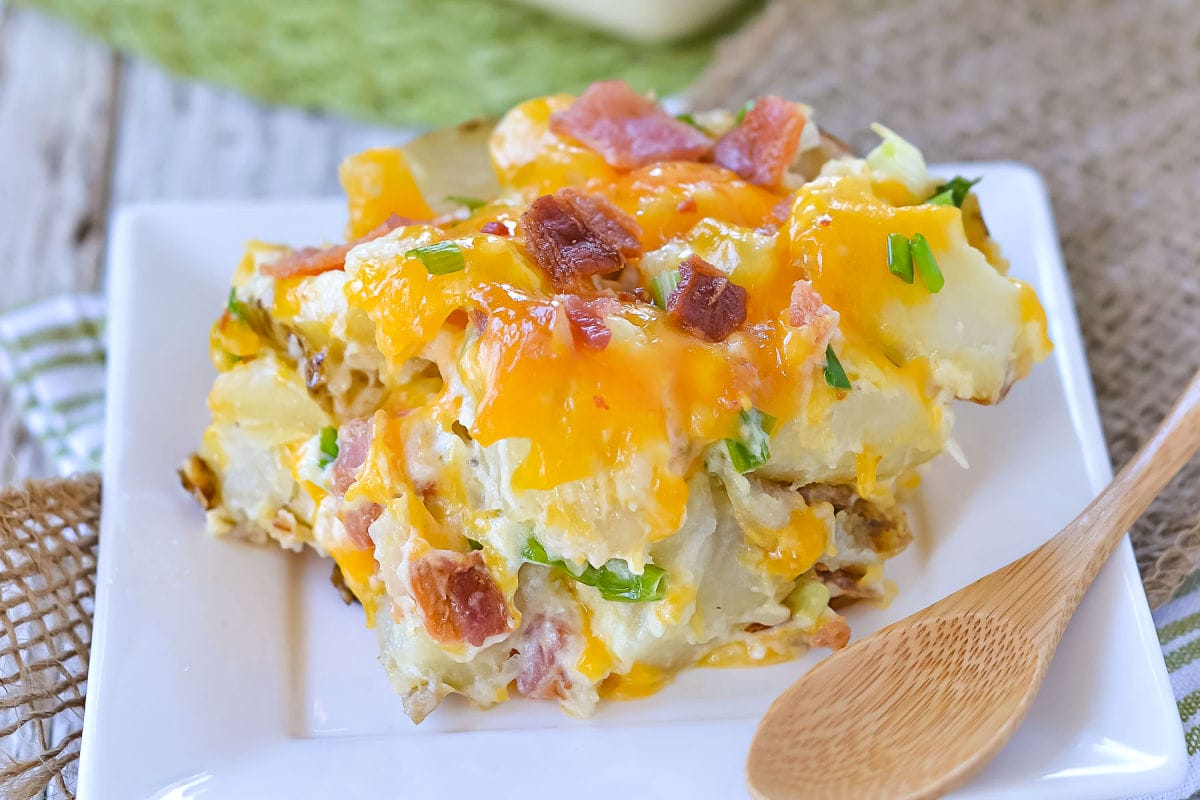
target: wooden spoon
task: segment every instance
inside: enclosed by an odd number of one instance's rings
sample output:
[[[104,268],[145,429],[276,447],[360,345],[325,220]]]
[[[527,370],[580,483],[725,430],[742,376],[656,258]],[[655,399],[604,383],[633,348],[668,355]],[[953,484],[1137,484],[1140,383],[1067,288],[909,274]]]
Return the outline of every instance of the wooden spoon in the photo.
[[[775,701],[757,728],[747,761],[747,779],[752,796],[765,800],[828,798],[935,798],[964,783],[994,757],[1018,727],[1037,692],[1066,625],[1093,579],[1127,530],[1200,445],[1200,371],[1153,436],[1097,498],[1076,519],[1042,547],[931,606],[825,659]]]

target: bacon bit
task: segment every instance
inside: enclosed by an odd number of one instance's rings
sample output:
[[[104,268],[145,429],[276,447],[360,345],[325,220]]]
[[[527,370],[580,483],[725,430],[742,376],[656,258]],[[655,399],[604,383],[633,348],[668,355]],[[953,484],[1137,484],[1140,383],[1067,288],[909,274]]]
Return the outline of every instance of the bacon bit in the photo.
[[[850,637],[850,630],[848,624],[842,616],[838,616],[823,625],[810,637],[810,646],[815,647],[828,647],[834,650],[839,650],[846,646]]]
[[[594,405],[598,408],[605,410],[610,410],[610,407],[606,401],[603,397],[598,395],[593,396]]]
[[[797,154],[806,119],[803,110],[799,105],[775,96],[764,96],[758,100],[739,125],[720,139],[715,146],[714,159],[716,163],[733,171],[749,182],[769,188],[781,187],[787,169]]]
[[[749,633],[757,633],[771,628],[772,627],[761,623],[754,622],[745,626],[744,630]]]
[[[488,234],[504,237],[508,237],[510,234],[508,227],[499,221],[487,221],[481,228],[481,232]]]
[[[567,648],[569,631],[561,622],[544,615],[538,615],[529,622],[522,639],[520,647],[522,669],[517,678],[517,689],[520,694],[533,698],[550,699],[564,697],[571,684],[557,657]]]
[[[559,191],[557,195],[569,205],[575,217],[583,222],[587,228],[616,249],[627,259],[639,257],[643,251],[640,239],[642,231],[637,222],[603,195],[583,193],[568,187]]]
[[[795,197],[793,193],[774,206],[771,213],[772,217],[781,223],[787,220],[790,215],[791,210]]]
[[[614,272],[624,266],[626,259],[641,255],[640,229],[635,221],[603,197],[587,195],[566,187],[555,194],[536,198],[520,219],[528,249],[535,262],[549,275],[556,288],[565,289],[575,285],[580,277]]]
[[[694,198],[690,197],[678,203],[677,210],[680,213],[691,213],[697,211],[697,204]]]
[[[684,329],[711,342],[722,341],[746,319],[746,289],[730,282],[726,275],[698,256],[692,254],[679,265],[681,276],[678,288],[667,297],[667,311],[669,316]]]
[[[374,543],[369,531],[370,526],[380,517],[383,511],[383,507],[376,503],[365,503],[350,509],[345,509],[341,512],[341,516],[347,537],[353,547],[359,550],[374,550]]]
[[[369,418],[362,418],[348,421],[342,425],[338,433],[338,455],[331,467],[331,481],[335,494],[339,497],[344,497],[345,493],[357,478],[357,474],[365,460],[369,450],[374,431],[373,421]]]
[[[295,250],[272,263],[263,265],[262,273],[270,277],[283,278],[298,275],[314,275],[329,271],[343,269],[346,257],[351,249],[359,244],[378,238],[400,227],[416,224],[415,220],[392,214],[385,222],[365,235],[346,243],[326,248],[305,247]]]
[[[811,325],[830,318],[836,323],[838,315],[834,310],[824,303],[821,297],[815,290],[811,282],[806,280],[798,280],[794,283],[789,305],[790,323],[793,327]]]
[[[551,115],[550,130],[557,134],[573,137],[600,155],[612,166],[619,169],[631,169],[662,161],[684,160],[691,161],[700,160],[711,153],[712,140],[696,128],[672,117],[649,99],[633,90],[626,82],[617,80],[594,83],[565,110]]]
[[[506,602],[478,551],[463,553],[448,551],[436,551],[411,562],[408,570],[414,600],[430,636],[440,643],[466,642],[477,647],[490,637],[510,630],[511,622]]]
[[[825,350],[836,329],[840,318],[838,312],[825,304],[810,282],[805,280],[797,280],[793,286],[789,307],[789,321],[792,327],[810,327],[814,335],[814,357],[821,360],[825,359]]]
[[[564,299],[565,313],[570,323],[573,340],[577,346],[596,351],[603,351],[612,339],[612,332],[604,322],[604,314],[614,302],[605,297],[587,301],[575,295],[567,295]]]

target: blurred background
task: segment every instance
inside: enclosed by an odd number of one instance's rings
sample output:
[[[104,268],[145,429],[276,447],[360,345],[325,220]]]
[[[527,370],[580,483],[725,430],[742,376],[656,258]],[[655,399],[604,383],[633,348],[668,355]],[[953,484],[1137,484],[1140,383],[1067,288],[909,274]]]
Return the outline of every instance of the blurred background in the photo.
[[[58,294],[101,291],[107,221],[117,206],[166,199],[307,197],[337,194],[336,165],[347,153],[406,138],[418,130],[502,111],[521,98],[556,91],[576,91],[595,78],[618,76],[691,107],[735,106],[767,91],[812,104],[821,125],[861,150],[872,143],[866,124],[880,119],[919,145],[931,160],[1008,159],[1032,164],[1049,182],[1113,461],[1122,463],[1142,441],[1200,359],[1200,143],[1200,4],[1192,0],[1016,0],[996,5],[947,0],[817,2],[809,0],[183,0],[0,0],[0,312]],[[1200,466],[1191,465],[1134,533],[1141,567],[1152,593],[1156,576],[1189,572],[1199,548],[1171,549],[1186,536],[1200,541]],[[27,397],[0,390],[0,485],[54,470],[43,443],[30,435],[21,412]]]

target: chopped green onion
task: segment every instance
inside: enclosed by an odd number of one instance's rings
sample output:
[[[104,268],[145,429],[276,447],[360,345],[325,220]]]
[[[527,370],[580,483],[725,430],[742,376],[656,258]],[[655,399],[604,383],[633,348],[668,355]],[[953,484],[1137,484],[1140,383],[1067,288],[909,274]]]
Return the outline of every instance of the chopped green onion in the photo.
[[[337,459],[339,453],[337,429],[333,427],[325,427],[321,429],[319,436],[319,445],[318,466],[324,468],[328,466]]]
[[[406,252],[406,257],[415,257],[420,259],[429,273],[435,275],[442,275],[463,270],[465,266],[465,260],[461,249],[456,242],[439,242],[433,244],[415,248]]]
[[[753,108],[756,103],[756,100],[748,100],[739,110],[735,118],[736,124],[741,124],[746,116]]]
[[[545,549],[534,537],[530,537],[521,551],[525,561],[551,567],[561,570],[578,582],[596,588],[604,599],[621,602],[645,602],[662,600],[666,593],[666,571],[652,564],[646,564],[641,575],[635,574],[624,560],[611,559],[603,567],[597,568],[587,564],[579,574],[574,573],[562,559],[550,559]]]
[[[667,301],[669,297],[677,288],[681,279],[681,274],[679,269],[662,271],[651,280],[651,290],[654,304],[665,310],[667,306]]]
[[[685,113],[676,115],[676,119],[698,129],[701,128],[700,127],[693,115]]]
[[[902,235],[893,233],[888,235],[887,242],[887,261],[889,272],[909,284],[913,283],[914,276],[910,244],[909,240]]]
[[[737,438],[724,439],[734,469],[742,474],[752,471],[766,464],[770,457],[770,434],[773,430],[776,422],[775,418],[757,409],[740,411],[740,424]]]
[[[832,388],[844,390],[851,390],[852,386],[842,366],[831,345],[828,345],[826,352],[826,365],[824,369],[824,376],[827,383]]]
[[[227,309],[231,315],[243,321],[247,321],[247,312],[243,303],[237,297],[235,287],[231,287],[227,302]]]
[[[937,205],[953,205],[960,208],[971,188],[980,182],[981,178],[969,180],[957,175],[946,183],[938,186],[935,190],[935,195],[926,202]]]
[[[444,199],[449,202],[464,206],[472,212],[488,204],[485,200],[465,196],[447,195]]]
[[[473,539],[467,538],[467,543],[470,550],[475,551],[483,549],[483,545],[479,542]]]
[[[913,260],[923,282],[931,293],[938,293],[944,285],[944,277],[939,268],[927,240],[922,234],[918,233],[910,241],[910,247]]]

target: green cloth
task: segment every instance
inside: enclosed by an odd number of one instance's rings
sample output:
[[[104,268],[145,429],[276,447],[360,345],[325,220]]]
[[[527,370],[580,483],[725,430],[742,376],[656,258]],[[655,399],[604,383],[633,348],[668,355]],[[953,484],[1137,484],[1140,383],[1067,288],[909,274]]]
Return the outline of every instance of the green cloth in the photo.
[[[620,76],[640,90],[654,89],[665,95],[684,87],[708,61],[715,37],[745,17],[746,8],[690,41],[667,45],[636,44],[515,4],[493,0],[20,0],[69,18],[117,47],[157,61],[173,72],[231,86],[264,100],[344,112],[365,119],[389,123],[443,125],[482,115],[497,115],[525,98],[561,91],[576,92],[593,80]]]

